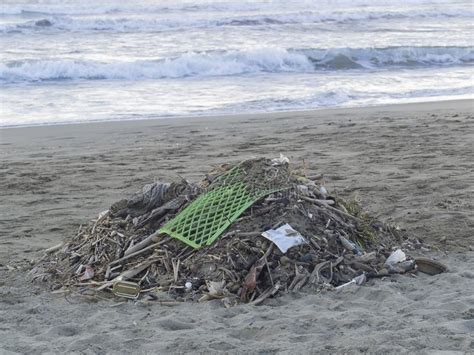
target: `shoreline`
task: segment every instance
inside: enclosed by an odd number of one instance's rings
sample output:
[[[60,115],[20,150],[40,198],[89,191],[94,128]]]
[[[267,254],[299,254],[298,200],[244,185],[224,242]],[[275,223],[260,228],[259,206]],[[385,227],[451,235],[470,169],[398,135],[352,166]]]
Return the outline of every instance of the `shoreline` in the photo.
[[[215,114],[209,115],[205,114],[199,115],[166,116],[142,119],[107,120],[87,121],[51,123],[0,126],[0,131],[13,129],[32,128],[61,126],[75,126],[93,124],[113,124],[158,121],[191,120],[202,119],[208,120],[212,119],[241,118],[268,115],[283,115],[307,113],[326,112],[329,114],[335,111],[360,110],[367,110],[387,108],[388,109],[400,106],[419,106],[445,103],[449,106],[454,103],[459,103],[463,105],[470,102],[474,108],[474,98],[464,98],[462,99],[428,100],[416,102],[380,104],[361,106],[352,106],[342,107],[336,106],[297,110],[288,110],[250,113],[230,114]]]

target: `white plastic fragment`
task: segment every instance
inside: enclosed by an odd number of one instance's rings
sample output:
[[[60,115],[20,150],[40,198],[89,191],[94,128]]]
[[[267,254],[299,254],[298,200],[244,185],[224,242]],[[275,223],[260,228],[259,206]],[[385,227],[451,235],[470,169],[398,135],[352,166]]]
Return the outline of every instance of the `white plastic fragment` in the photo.
[[[262,233],[262,236],[271,241],[279,248],[282,253],[286,253],[288,249],[292,248],[292,247],[307,243],[306,239],[298,232],[292,228],[289,224],[285,224],[277,229],[270,229]]]
[[[99,220],[103,218],[109,211],[110,210],[105,210],[101,212],[100,212],[98,216],[98,218]]]
[[[282,165],[286,163],[289,163],[289,158],[280,153],[280,157],[279,158],[275,158],[271,161],[273,166],[277,166]]]
[[[406,260],[406,255],[401,249],[397,249],[389,256],[385,262],[385,265],[388,266],[392,266],[398,263],[402,262]]]
[[[340,290],[344,289],[353,285],[359,285],[359,286],[366,282],[367,278],[365,274],[362,274],[354,278],[350,281],[335,288],[336,291],[340,291]]]

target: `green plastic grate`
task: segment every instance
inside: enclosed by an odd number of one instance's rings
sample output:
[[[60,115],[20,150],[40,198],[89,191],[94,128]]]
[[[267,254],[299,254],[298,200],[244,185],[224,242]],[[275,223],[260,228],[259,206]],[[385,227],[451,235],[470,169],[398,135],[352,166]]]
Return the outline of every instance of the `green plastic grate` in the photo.
[[[283,190],[286,187],[280,186],[269,186],[269,184],[260,184],[256,183],[255,179],[248,179],[246,172],[239,167],[235,167],[214,181],[211,185],[208,192],[201,195],[187,206],[184,210],[160,229],[160,233],[164,233],[182,241],[192,247],[197,249],[203,246],[212,244],[224,231],[231,224],[249,207],[262,197],[274,192]]]

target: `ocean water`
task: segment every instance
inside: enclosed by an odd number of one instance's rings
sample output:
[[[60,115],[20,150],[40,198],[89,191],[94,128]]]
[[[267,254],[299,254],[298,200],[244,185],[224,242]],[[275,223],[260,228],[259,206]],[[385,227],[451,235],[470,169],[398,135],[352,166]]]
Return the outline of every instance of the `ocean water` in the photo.
[[[191,1],[29,0],[21,1],[1,0],[0,8],[0,126],[34,125],[111,120],[147,119],[174,116],[188,116],[317,109],[327,107],[358,106],[474,97],[473,65],[474,61],[474,2],[470,0],[395,0],[237,1]]]

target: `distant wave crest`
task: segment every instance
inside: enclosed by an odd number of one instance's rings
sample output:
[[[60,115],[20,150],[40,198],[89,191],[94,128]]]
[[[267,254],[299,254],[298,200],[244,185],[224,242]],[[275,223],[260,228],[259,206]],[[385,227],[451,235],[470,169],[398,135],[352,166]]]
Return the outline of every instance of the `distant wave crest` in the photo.
[[[300,72],[307,73],[323,70],[357,70],[402,67],[469,65],[474,62],[474,49],[470,47],[392,47],[388,48],[376,48],[354,49],[350,48],[328,49],[292,49],[264,48],[242,51],[216,51],[197,53],[186,53],[173,58],[128,62],[113,62],[105,63],[96,61],[63,59],[17,61],[0,64],[0,80],[7,82],[29,82],[51,80],[90,80],[111,79],[134,80],[239,75],[265,72],[270,73]]]
[[[205,1],[197,3],[186,1],[179,2],[175,1],[149,2],[146,1],[122,2],[104,0],[99,3],[93,0],[84,0],[80,1],[74,0],[51,0],[49,1],[40,1],[36,3],[9,3],[0,4],[0,16],[5,15],[22,15],[35,14],[58,15],[82,15],[120,13],[144,13],[189,12],[193,13],[201,11],[206,12],[236,12],[262,10],[269,10],[281,8],[282,2],[255,1],[251,2],[243,1]],[[354,6],[371,6],[424,5],[440,5],[449,3],[449,0],[397,0],[354,0],[320,0],[312,6],[319,8],[328,8]],[[293,1],[288,3],[288,8],[299,8],[306,9],[313,5],[303,0],[301,1]]]
[[[357,21],[425,18],[474,18],[474,8],[462,10],[458,9],[426,10],[393,10],[388,12],[375,10],[361,11],[341,11],[335,10],[303,11],[284,13],[270,13],[263,15],[239,15],[207,18],[183,17],[157,17],[153,19],[133,16],[129,17],[118,17],[114,16],[109,18],[83,17],[69,17],[73,15],[58,14],[52,15],[39,13],[35,13],[36,17],[44,15],[46,17],[13,24],[5,24],[0,26],[0,33],[28,33],[32,31],[58,31],[77,32],[100,31],[121,32],[134,31],[144,32],[161,31],[188,28],[204,28],[226,26],[254,26],[277,25],[323,23],[328,22],[343,23]]]

